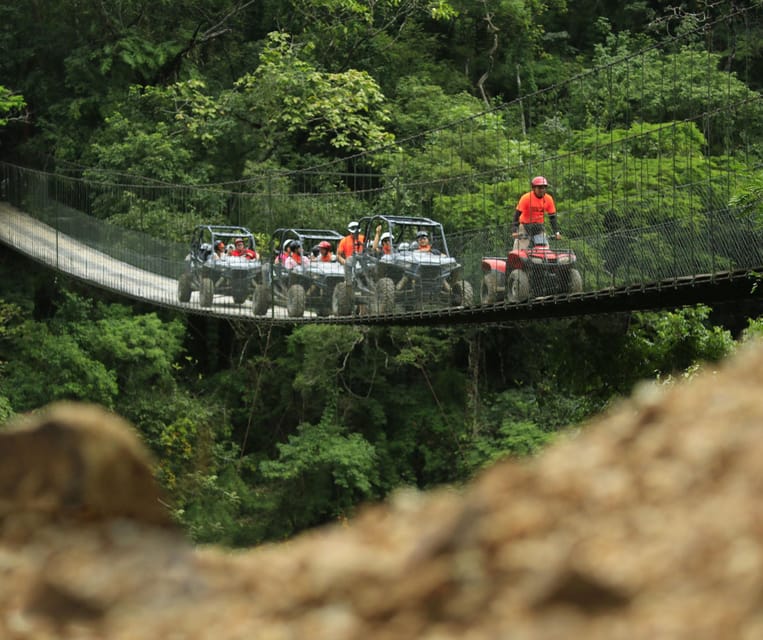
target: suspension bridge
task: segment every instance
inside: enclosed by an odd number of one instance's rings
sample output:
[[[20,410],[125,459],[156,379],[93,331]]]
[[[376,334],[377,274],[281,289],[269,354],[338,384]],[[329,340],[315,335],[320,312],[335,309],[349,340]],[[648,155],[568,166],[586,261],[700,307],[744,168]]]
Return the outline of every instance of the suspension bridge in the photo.
[[[0,243],[54,270],[94,286],[142,302],[190,313],[261,322],[297,323],[314,322],[419,325],[484,322],[568,316],[642,309],[669,308],[700,302],[709,303],[750,298],[758,294],[756,273],[763,273],[763,242],[752,221],[730,212],[709,212],[700,227],[674,222],[568,240],[565,245],[575,252],[583,284],[581,291],[539,296],[518,302],[487,303],[476,293],[471,305],[444,306],[390,313],[320,317],[309,311],[299,318],[289,317],[285,309],[274,304],[262,317],[253,314],[251,298],[237,305],[230,296],[215,296],[212,304],[203,307],[196,292],[188,303],[178,299],[178,279],[183,271],[187,244],[122,229],[66,206],[49,194],[48,181],[55,181],[57,176],[5,165],[3,184],[6,190],[18,192],[18,183],[33,184],[32,192],[45,199],[45,206],[28,211],[7,202],[0,202]],[[451,252],[464,265],[463,276],[480,292],[482,253],[505,255],[511,242],[507,224],[492,228],[463,231],[448,238]]]
[[[753,8],[743,8],[639,51],[609,58],[599,67],[508,102],[396,141],[393,145],[307,168],[265,172],[232,182],[212,184],[172,184],[121,172],[110,166],[80,167],[56,159],[37,164],[0,162],[0,242],[55,271],[129,298],[188,313],[267,323],[448,324],[559,317],[748,299],[759,295],[758,274],[763,273],[763,190],[747,186],[759,182],[759,123],[763,121],[763,103],[757,71],[739,60],[740,45],[755,38]],[[178,292],[193,229],[201,224],[242,226],[252,230],[264,262],[273,263],[275,229],[287,227],[343,230],[347,222],[369,215],[425,216],[443,223],[449,252],[458,262],[462,291],[466,282],[475,294],[443,304],[334,313],[306,312],[295,318],[277,303],[256,314],[250,297],[238,303],[227,295],[215,295],[210,305],[195,290],[189,299]],[[527,190],[533,175],[545,175],[551,183],[563,235],[553,248],[574,253],[577,285],[553,294],[532,295],[522,300],[495,300],[485,294],[484,257],[506,256],[512,244],[510,224],[518,197]]]

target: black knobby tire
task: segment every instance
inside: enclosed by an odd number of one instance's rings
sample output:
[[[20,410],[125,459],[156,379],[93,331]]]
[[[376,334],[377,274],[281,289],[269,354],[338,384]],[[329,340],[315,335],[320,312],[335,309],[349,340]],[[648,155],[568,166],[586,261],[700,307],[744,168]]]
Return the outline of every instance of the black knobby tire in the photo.
[[[463,280],[455,283],[452,288],[454,306],[471,307],[474,305],[474,293],[473,288],[470,282]]]
[[[270,307],[271,301],[271,291],[267,286],[260,284],[255,284],[252,296],[252,306],[253,314],[260,316],[265,315]]]
[[[237,279],[232,282],[231,286],[233,299],[234,303],[239,305],[245,302],[249,294],[248,288],[249,284],[247,280]]]
[[[483,278],[481,286],[480,297],[481,303],[486,305],[493,304],[499,301],[502,297],[501,285],[504,274],[494,271],[489,271]]]
[[[290,286],[287,292],[287,312],[289,317],[301,317],[304,315],[305,305],[305,291],[303,285],[295,284]]]
[[[353,306],[353,293],[351,285],[350,285],[345,282],[340,282],[336,284],[332,293],[332,313],[336,316],[348,316],[352,314]]]
[[[527,275],[523,270],[515,269],[509,275],[507,283],[507,288],[506,297],[509,302],[521,302],[527,300],[530,295],[530,283]]]
[[[214,281],[208,277],[202,277],[200,284],[200,305],[203,307],[207,307],[212,306],[214,294]]]
[[[390,314],[395,312],[395,286],[394,281],[390,278],[382,278],[377,282],[376,289],[376,298],[378,313],[383,314]]]
[[[178,301],[185,303],[190,302],[192,291],[191,273],[182,273],[178,280]]]

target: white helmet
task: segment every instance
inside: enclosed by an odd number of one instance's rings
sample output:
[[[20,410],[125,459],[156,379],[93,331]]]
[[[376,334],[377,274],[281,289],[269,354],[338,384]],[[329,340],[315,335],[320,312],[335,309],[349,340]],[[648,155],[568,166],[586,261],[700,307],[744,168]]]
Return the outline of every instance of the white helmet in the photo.
[[[391,235],[389,232],[385,232],[381,235],[380,240],[382,241],[387,240],[391,240]]]
[[[287,248],[288,248],[292,241],[292,239],[287,239],[283,242],[282,247],[282,252],[286,252]]]
[[[353,221],[348,224],[347,229],[350,233],[354,234],[355,233],[359,230],[359,224],[357,221]]]

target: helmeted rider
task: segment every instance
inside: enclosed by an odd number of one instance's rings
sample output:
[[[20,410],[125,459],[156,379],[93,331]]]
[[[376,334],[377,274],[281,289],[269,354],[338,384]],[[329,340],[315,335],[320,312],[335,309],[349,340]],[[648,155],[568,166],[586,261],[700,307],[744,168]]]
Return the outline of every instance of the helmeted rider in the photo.
[[[288,269],[292,269],[299,266],[307,266],[310,262],[309,258],[303,254],[301,241],[292,239],[288,246],[289,250],[289,255],[284,262],[284,266]]]
[[[248,259],[257,259],[258,255],[256,251],[253,247],[246,247],[246,244],[243,238],[237,237],[234,241],[234,249],[230,255],[234,257],[240,257],[242,256]]]
[[[317,260],[323,262],[331,262],[336,259],[332,251],[332,246],[330,242],[326,240],[324,240],[318,243],[318,252]]]
[[[432,248],[429,239],[429,235],[427,231],[423,230],[419,230],[416,235],[417,245],[414,249],[416,251],[431,252]]]
[[[275,264],[285,264],[286,259],[289,257],[290,253],[289,246],[293,240],[290,239],[285,239],[282,244],[280,253],[276,256],[275,260]]]
[[[374,240],[373,238],[372,248],[375,253],[384,255],[388,255],[392,253],[392,236],[389,231],[382,233],[382,225],[380,224],[376,226]]]
[[[354,255],[362,253],[365,243],[365,236],[360,233],[360,226],[357,221],[353,221],[348,224],[347,229],[348,233],[338,244],[336,253],[337,259],[341,264],[345,264]]]
[[[531,181],[531,190],[521,196],[516,206],[512,227],[512,234],[514,238],[519,238],[519,224],[523,225],[526,233],[532,238],[543,233],[545,216],[547,215],[556,239],[561,238],[558,226],[556,209],[553,197],[547,193],[548,182],[544,176],[536,176]]]
[[[356,221],[351,221],[347,226],[348,234],[340,240],[337,247],[336,256],[337,260],[345,267],[345,280],[348,284],[352,282],[352,270],[356,255],[363,253],[365,245],[365,235],[360,233],[360,224]]]

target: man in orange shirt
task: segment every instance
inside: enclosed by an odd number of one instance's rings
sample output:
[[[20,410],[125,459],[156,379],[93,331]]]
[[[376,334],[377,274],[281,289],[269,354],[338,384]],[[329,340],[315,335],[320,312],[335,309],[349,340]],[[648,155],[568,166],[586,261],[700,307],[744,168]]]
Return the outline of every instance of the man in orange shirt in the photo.
[[[519,224],[523,225],[526,232],[531,238],[543,232],[545,216],[547,215],[553,231],[557,239],[561,238],[557,223],[555,203],[553,197],[546,192],[548,185],[546,178],[542,176],[537,176],[531,180],[531,191],[522,195],[516,206],[512,228],[512,237],[519,238]]]
[[[362,253],[365,243],[365,236],[360,233],[360,226],[358,222],[353,221],[348,224],[347,229],[349,233],[339,242],[336,253],[337,259],[343,266],[351,258],[355,255]]]
[[[337,261],[344,265],[345,275],[345,280],[347,284],[352,284],[352,269],[354,260],[356,255],[363,253],[365,242],[365,236],[360,233],[360,226],[358,222],[353,221],[348,224],[347,230],[349,234],[340,240],[337,247],[336,255]]]

